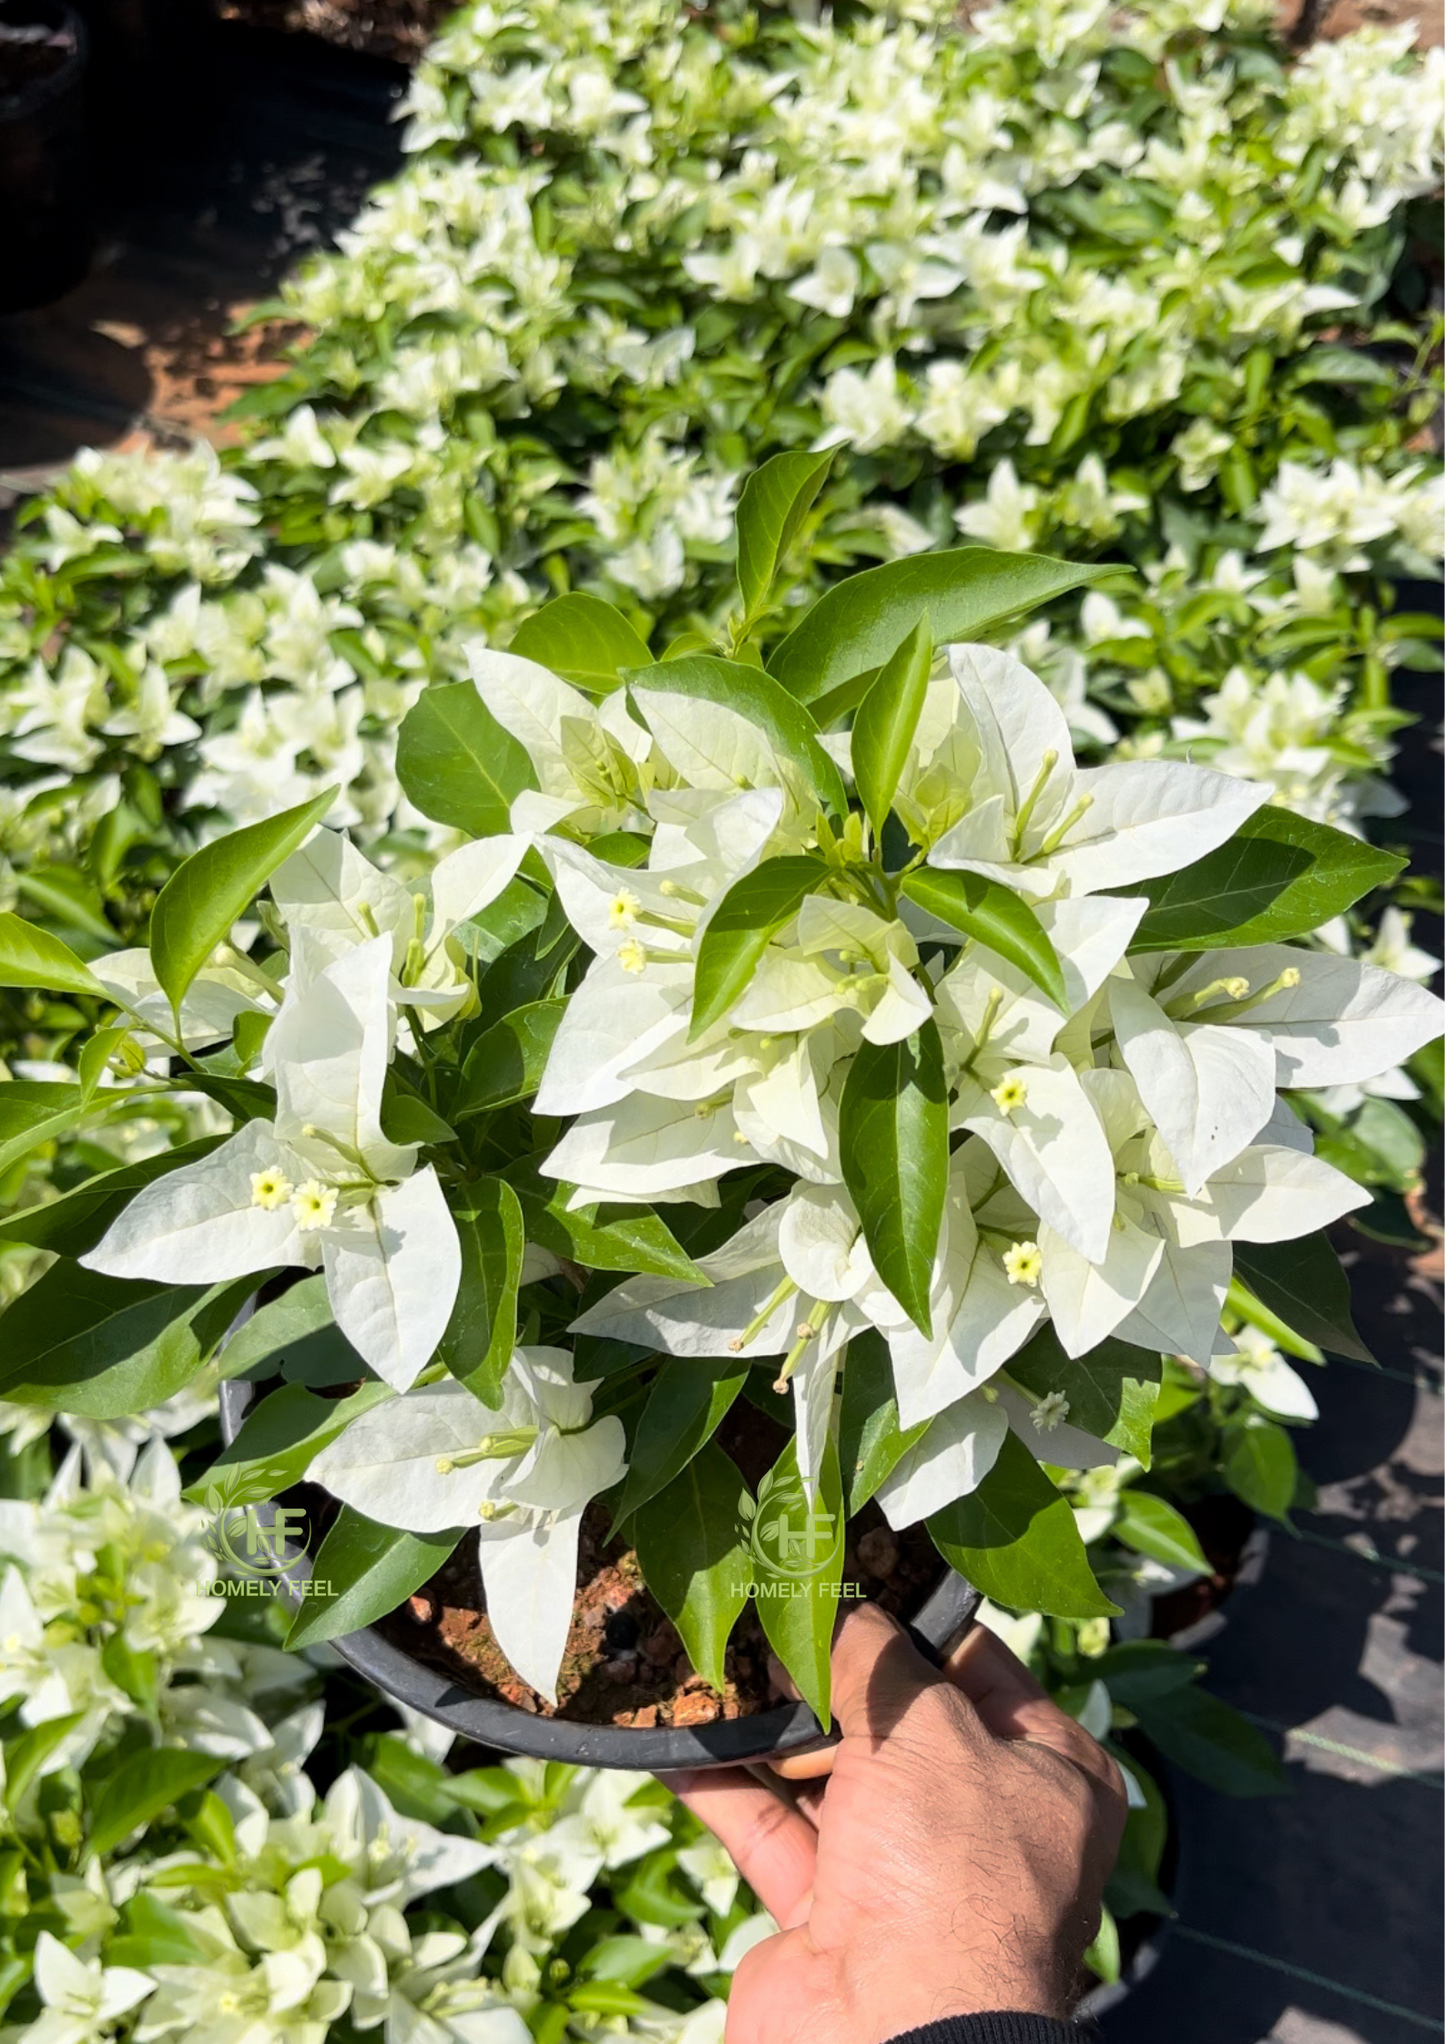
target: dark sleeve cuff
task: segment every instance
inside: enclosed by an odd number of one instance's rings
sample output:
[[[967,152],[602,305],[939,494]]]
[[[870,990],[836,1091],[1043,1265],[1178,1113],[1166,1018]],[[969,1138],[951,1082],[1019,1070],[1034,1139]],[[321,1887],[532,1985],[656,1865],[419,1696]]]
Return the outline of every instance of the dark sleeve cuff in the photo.
[[[1085,2037],[1094,2033],[1083,2031],[1071,2023],[1054,2021],[1037,2015],[1000,2012],[956,2017],[907,2032],[892,2040],[892,2044],[1082,2044]]]

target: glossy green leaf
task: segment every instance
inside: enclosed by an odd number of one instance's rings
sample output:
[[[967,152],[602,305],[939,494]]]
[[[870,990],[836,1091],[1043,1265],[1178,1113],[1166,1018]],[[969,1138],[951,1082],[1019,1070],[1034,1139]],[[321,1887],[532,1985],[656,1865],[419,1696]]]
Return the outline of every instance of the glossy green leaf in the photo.
[[[842,1385],[838,1453],[849,1518],[857,1515],[908,1450],[918,1442],[927,1426],[927,1420],[907,1430],[900,1429],[890,1353],[885,1339],[875,1330],[869,1329],[848,1343],[841,1375]]]
[[[853,575],[831,587],[769,656],[769,671],[801,702],[810,703],[864,670],[880,667],[926,611],[931,618],[935,645],[976,639],[993,627],[1118,569],[1080,566],[1034,554],[1013,554],[978,545],[897,560]]]
[[[488,1407],[500,1404],[500,1387],[516,1343],[518,1294],[525,1250],[525,1225],[520,1200],[510,1183],[490,1176],[454,1190],[450,1203],[461,1249],[462,1273],[456,1303],[435,1354],[454,1376]]]
[[[771,1474],[772,1483],[760,1486],[752,1546],[776,1560],[780,1555],[781,1523],[786,1517],[800,1547],[791,1571],[756,1563],[755,1573],[758,1616],[770,1645],[823,1727],[831,1724],[831,1653],[834,1628],[841,1609],[840,1592],[845,1554],[845,1513],[838,1457],[831,1439],[825,1446],[816,1505],[808,1508],[797,1471],[796,1440],[790,1438]]]
[[[615,606],[583,592],[572,592],[552,600],[520,625],[507,649],[514,654],[533,661],[589,693],[603,696],[620,686],[624,670],[646,665],[652,657],[645,642]]]
[[[318,1273],[289,1286],[279,1297],[262,1305],[226,1341],[219,1358],[219,1374],[222,1381],[235,1378],[266,1363],[268,1375],[281,1371],[288,1354],[320,1331],[335,1325],[325,1275]],[[357,1374],[364,1367],[357,1357]]]
[[[84,963],[63,942],[8,911],[0,915],[0,987],[97,996],[110,1000],[105,988]]]
[[[1132,1751],[1122,1757],[1143,1799],[1143,1807],[1130,1806],[1114,1870],[1106,1887],[1106,1900],[1116,1916],[1125,1917],[1142,1912],[1158,1915],[1172,1914],[1171,1902],[1158,1883],[1169,1826],[1168,1810],[1156,1783]]]
[[[934,1543],[949,1564],[991,1600],[1010,1609],[1075,1619],[1118,1615],[1095,1581],[1071,1506],[1013,1432],[1006,1435],[998,1459],[978,1489],[937,1513],[926,1522]]]
[[[1161,1640],[1145,1639],[1117,1642],[1091,1663],[1091,1674],[1105,1682],[1113,1701],[1131,1710],[1190,1683],[1203,1671],[1205,1663]]]
[[[216,946],[229,938],[232,928],[275,870],[303,843],[334,803],[337,790],[332,787],[310,801],[216,839],[187,858],[164,885],[152,909],[149,931],[150,956],[157,980],[176,1010],[189,986]]]
[[[1129,947],[1134,951],[1207,949],[1279,941],[1311,933],[1366,894],[1389,883],[1406,863],[1403,857],[1379,850],[1358,838],[1275,805],[1266,805],[1251,816],[1225,844],[1177,872],[1113,890],[1122,895],[1148,895],[1150,904]]]
[[[444,1564],[462,1537],[461,1530],[423,1535],[380,1525],[348,1506],[343,1506],[314,1559],[310,1589],[292,1621],[285,1644],[291,1652],[362,1629],[397,1608]]]
[[[454,1140],[456,1132],[422,1096],[402,1084],[394,1066],[387,1075],[381,1110],[382,1131],[388,1140],[401,1145],[415,1144],[421,1146],[445,1144]]]
[[[1174,1568],[1193,1569],[1209,1576],[1211,1569],[1192,1527],[1179,1511],[1161,1496],[1128,1488],[1122,1495],[1122,1509],[1111,1530],[1114,1537],[1133,1550]]]
[[[396,1395],[381,1382],[370,1382],[342,1400],[322,1398],[302,1386],[287,1384],[253,1404],[236,1436],[185,1494],[190,1501],[204,1503],[213,1490],[223,1490],[228,1500],[238,1504],[263,1502],[301,1480],[314,1457],[364,1412]]]
[[[903,1042],[883,1046],[862,1042],[848,1070],[840,1102],[839,1138],[842,1176],[858,1210],[864,1234],[877,1274],[925,1336],[931,1334],[930,1287],[949,1174],[948,1093],[937,1026],[931,1019]]]
[[[629,672],[629,693],[640,718],[666,752],[669,717],[668,697],[684,697],[688,702],[709,704],[742,718],[762,734],[776,756],[820,805],[840,815],[847,811],[847,797],[839,770],[819,742],[813,718],[789,692],[760,668],[700,653]],[[730,762],[720,759],[719,767],[730,774]]]
[[[1298,1463],[1287,1429],[1255,1413],[1226,1425],[1222,1439],[1221,1474],[1231,1490],[1254,1510],[1287,1524],[1298,1483]]]
[[[1276,1244],[1234,1243],[1235,1276],[1267,1309],[1277,1315],[1298,1337],[1324,1351],[1366,1362],[1376,1361],[1356,1330],[1351,1315],[1349,1281],[1332,1246],[1322,1233]]]
[[[1152,1432],[1162,1376],[1160,1355],[1108,1337],[1081,1358],[1067,1358],[1051,1326],[1046,1324],[1008,1363],[1008,1375],[1038,1398],[1059,1391],[1069,1400],[1069,1422],[1150,1466]]]
[[[635,1519],[636,1548],[646,1585],[676,1627],[695,1669],[718,1691],[725,1685],[725,1647],[732,1627],[746,1602],[752,1570],[747,1538],[739,1512],[739,1499],[745,1487],[736,1466],[717,1444],[708,1442],[667,1486],[640,1508]]]
[[[713,1436],[743,1388],[748,1374],[747,1367],[689,1357],[663,1360],[652,1383],[629,1450],[629,1465],[624,1487],[613,1516],[618,1526],[670,1484]]]
[[[277,1109],[276,1095],[273,1087],[262,1082],[219,1072],[209,1072],[202,1070],[188,1074],[188,1085],[214,1099],[238,1122],[274,1119]]]
[[[852,731],[851,757],[855,783],[876,837],[881,838],[917,726],[927,692],[933,657],[933,637],[927,613],[884,664],[857,710]]]
[[[163,1811],[191,1791],[207,1784],[229,1764],[227,1758],[171,1747],[146,1748],[129,1756],[105,1782],[95,1802],[87,1848],[91,1858],[102,1857],[113,1850],[132,1832],[153,1822]]]
[[[507,832],[511,803],[519,793],[536,787],[535,774],[525,749],[492,716],[472,682],[439,683],[428,687],[404,717],[398,732],[396,770],[401,786],[422,814],[479,838]]]
[[[790,855],[767,860],[732,884],[706,923],[698,949],[689,1040],[694,1040],[721,1019],[744,993],[771,940],[796,915],[805,897],[825,884],[830,871],[823,861],[810,855]]]
[[[1061,969],[1053,944],[1030,905],[1002,883],[971,873],[920,867],[903,881],[901,892],[925,911],[988,948],[1023,971],[1062,1012],[1068,1012],[1068,1001]]]
[[[46,1720],[5,1744],[4,1751],[4,1807],[12,1813],[17,1809],[26,1791],[37,1777],[46,1759],[84,1720],[86,1713],[82,1711]]]
[[[563,1181],[542,1177],[537,1167],[541,1158],[526,1158],[506,1167],[505,1175],[521,1201],[528,1239],[558,1256],[591,1269],[666,1276],[686,1283],[705,1284],[707,1279],[660,1217],[648,1207],[602,1206],[568,1209],[575,1188]]]
[[[533,1095],[539,1083],[566,1006],[564,999],[530,1002],[512,1010],[475,1039],[467,1053],[457,1090],[449,1105],[455,1119],[509,1105]]]
[[[222,1337],[243,1303],[263,1280],[263,1273],[207,1288],[167,1286],[110,1278],[68,1262],[57,1262],[8,1308],[0,1325],[0,1396],[15,1402],[100,1419],[117,1419],[160,1404],[187,1385]]]
[[[1132,1705],[1145,1735],[1172,1763],[1224,1794],[1241,1797],[1278,1794],[1288,1785],[1280,1762],[1262,1733],[1222,1700],[1192,1683],[1157,1698]]]
[[[779,570],[821,488],[833,460],[833,453],[798,452],[777,454],[751,473],[743,487],[737,510],[737,572],[746,628],[765,610]]]
[[[89,1103],[82,1087],[63,1082],[8,1080],[0,1082],[0,1173],[43,1144],[59,1137],[77,1124],[87,1112]]]

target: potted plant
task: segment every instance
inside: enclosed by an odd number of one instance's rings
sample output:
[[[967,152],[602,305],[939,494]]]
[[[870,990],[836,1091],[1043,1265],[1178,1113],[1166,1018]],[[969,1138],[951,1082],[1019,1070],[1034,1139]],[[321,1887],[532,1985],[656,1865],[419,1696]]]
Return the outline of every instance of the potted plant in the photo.
[[[0,918],[0,979],[65,997],[78,1015],[74,1083],[9,1082],[0,1099],[11,1155],[146,1088],[201,1091],[230,1111],[234,1131],[86,1182],[19,1225],[60,1258],[7,1314],[0,1395],[66,1410],[136,1410],[188,1383],[247,1309],[221,1354],[233,1438],[197,1490],[224,1516],[309,1486],[311,1564],[298,1570],[293,1644],[373,1630],[348,1652],[394,1694],[498,1746],[646,1767],[762,1754],[828,1725],[828,1648],[841,1597],[869,1593],[942,1635],[966,1610],[951,1571],[1003,1606],[1084,1620],[1112,1613],[1051,1472],[1147,1458],[1165,1354],[1210,1362],[1231,1290],[1328,1347],[1349,1340],[1345,1282],[1320,1230],[1368,1196],[1321,1159],[1281,1089],[1358,1081],[1438,1034],[1444,1009],[1415,984],[1300,941],[1398,869],[1390,854],[1264,803],[1264,788],[1176,760],[1077,767],[1063,714],[1045,686],[982,634],[1102,572],[978,547],[917,557],[847,578],[809,609],[785,608],[788,558],[828,458],[787,453],[749,479],[737,516],[738,602],[717,645],[696,633],[655,658],[627,618],[586,594],[564,595],[520,628],[509,652],[476,648],[473,680],[425,690],[401,728],[397,773],[414,804],[461,839],[413,886],[322,826],[329,795],[203,845],[156,898],[147,949],[82,960],[19,917]],[[770,1648],[805,1701],[782,1721],[767,1707]]]

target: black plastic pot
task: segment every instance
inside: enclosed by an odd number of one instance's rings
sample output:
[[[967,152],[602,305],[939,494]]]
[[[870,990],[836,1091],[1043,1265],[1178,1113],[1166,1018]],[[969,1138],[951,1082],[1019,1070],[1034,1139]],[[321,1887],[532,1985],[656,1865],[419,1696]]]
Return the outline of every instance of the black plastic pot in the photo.
[[[165,157],[216,116],[218,80],[206,75],[204,64],[214,23],[207,0],[73,0],[86,20],[92,53],[88,89],[89,109],[100,161],[116,157],[115,170],[127,175],[131,156]]]
[[[84,77],[88,42],[82,20],[64,0],[0,0],[0,39],[10,30],[18,41],[0,40],[0,65],[7,50],[39,49],[55,59],[54,65],[7,92],[5,71],[0,68],[0,312],[14,312],[49,303],[79,281],[88,266],[92,240],[85,124]],[[33,31],[36,42],[18,42]]]
[[[746,1717],[687,1728],[638,1729],[582,1723],[533,1715],[500,1699],[481,1696],[404,1652],[371,1627],[331,1642],[343,1659],[391,1698],[423,1713],[459,1736],[506,1752],[590,1766],[662,1771],[735,1765],[811,1751],[831,1739],[806,1704],[790,1704]],[[946,1571],[910,1627],[921,1649],[940,1659],[967,1631],[980,1600],[978,1592],[955,1572]],[[227,1444],[234,1439],[257,1392],[253,1384],[237,1378],[220,1386],[221,1428]],[[282,1589],[310,1577],[311,1556],[300,1552],[281,1578]]]

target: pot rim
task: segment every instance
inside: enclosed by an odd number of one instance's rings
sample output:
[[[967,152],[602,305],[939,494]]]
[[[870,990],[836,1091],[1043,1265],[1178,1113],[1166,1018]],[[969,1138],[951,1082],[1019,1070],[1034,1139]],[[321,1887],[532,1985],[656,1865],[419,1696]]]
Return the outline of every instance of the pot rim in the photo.
[[[804,1702],[692,1727],[641,1728],[592,1724],[532,1714],[501,1698],[481,1696],[441,1670],[430,1668],[370,1626],[327,1642],[351,1666],[391,1698],[440,1723],[457,1736],[514,1754],[589,1766],[664,1772],[733,1766],[812,1751],[837,1741]],[[934,1662],[941,1660],[971,1626],[981,1599],[978,1591],[940,1559],[941,1578],[908,1628],[917,1646]],[[223,1440],[229,1446],[256,1394],[256,1384],[239,1377],[218,1386]],[[285,1601],[300,1606],[303,1593],[297,1587],[312,1576],[311,1557],[303,1548],[278,1577],[278,1587],[296,1593]]]
[[[89,55],[89,44],[85,20],[67,0],[22,0],[13,9],[17,25],[45,25],[66,30],[74,37],[74,46],[55,71],[14,95],[0,95],[0,125],[28,118],[39,109],[74,87],[83,73]],[[13,8],[0,0],[0,19],[10,20]],[[28,22],[17,17],[31,16]]]

